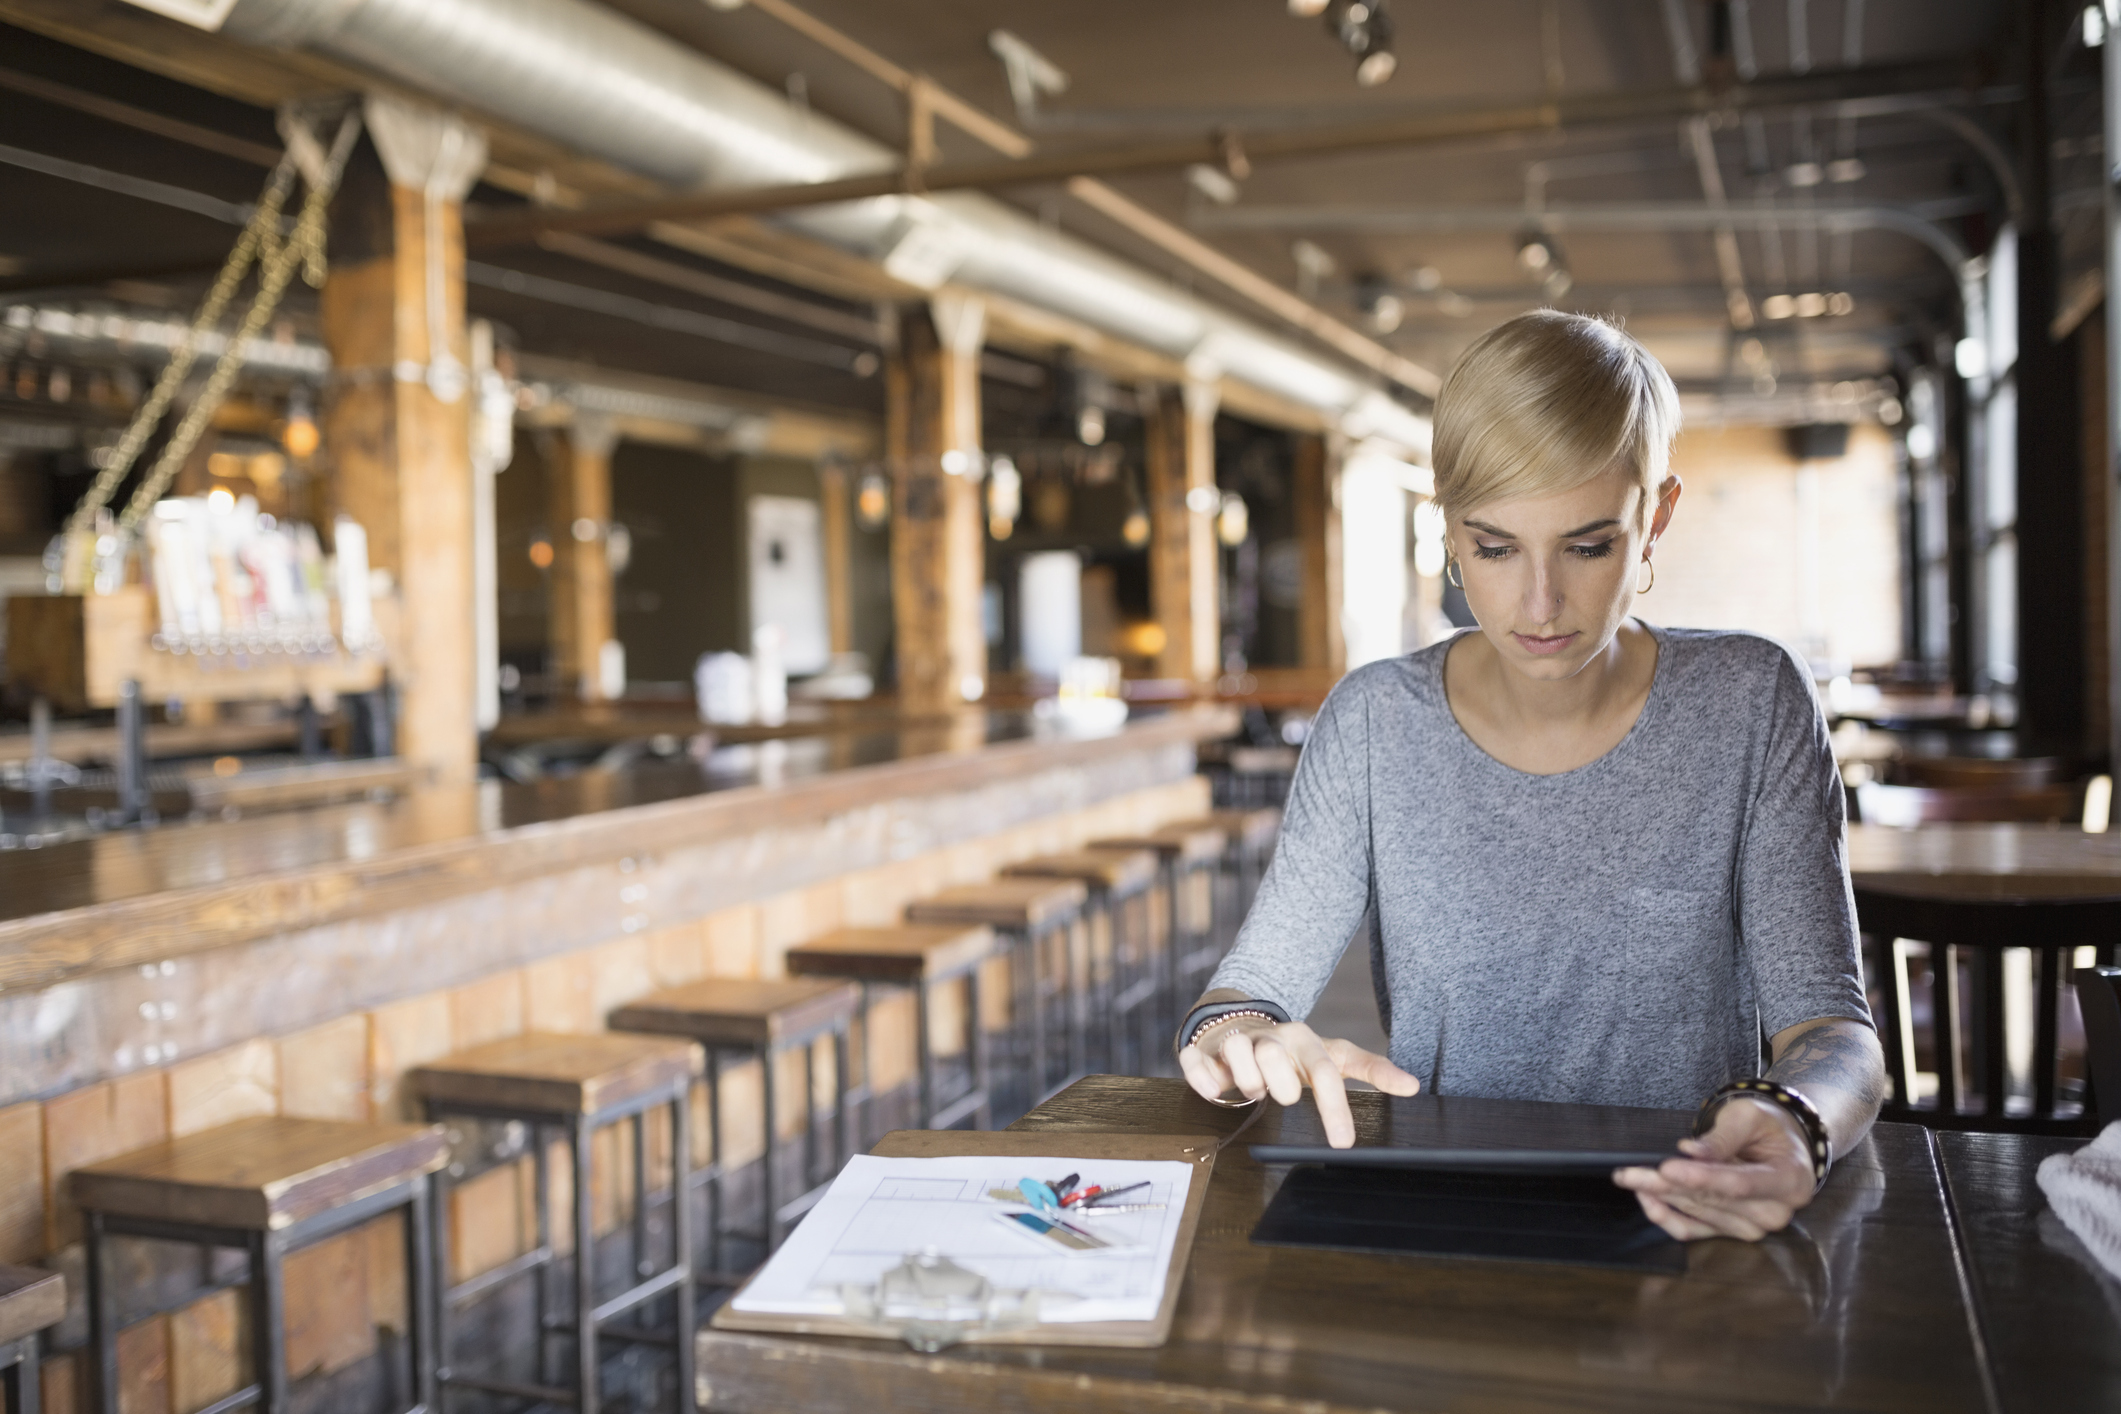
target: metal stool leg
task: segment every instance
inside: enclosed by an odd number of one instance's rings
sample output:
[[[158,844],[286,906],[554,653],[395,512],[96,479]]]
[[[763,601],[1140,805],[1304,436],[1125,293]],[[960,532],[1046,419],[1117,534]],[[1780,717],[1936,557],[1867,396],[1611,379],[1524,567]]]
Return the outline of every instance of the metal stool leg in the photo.
[[[674,1414],[690,1414],[698,1398],[695,1375],[694,1335],[697,1319],[695,1300],[696,1287],[691,1269],[693,1242],[689,1201],[690,1181],[689,1085],[681,1083],[671,1105],[672,1127],[671,1191],[673,1196],[672,1264],[687,1272],[676,1288],[675,1331],[676,1382]]]
[[[40,1414],[41,1404],[39,1357],[37,1337],[32,1333],[21,1338],[12,1345],[14,1358],[5,1371],[6,1397],[11,1414]]]
[[[709,1269],[718,1279],[724,1271],[723,1238],[722,1185],[727,1175],[723,1167],[724,1152],[719,1088],[720,1074],[719,1053],[710,1047],[707,1060],[709,1151],[710,1176],[704,1186],[706,1191],[707,1247]]]
[[[932,1128],[936,1112],[929,1013],[930,987],[924,977],[915,989],[917,1010],[916,1027],[917,1053],[917,1088],[921,1128]]]
[[[849,1078],[850,1040],[848,1024],[843,1022],[834,1027],[835,1083],[834,1139],[834,1176],[844,1167],[850,1156]]]
[[[286,1357],[283,1253],[275,1234],[264,1232],[251,1234],[248,1242],[250,1262],[249,1284],[256,1378],[260,1391],[258,1407],[262,1414],[281,1414],[286,1409],[288,1381]]]
[[[648,1186],[646,1130],[649,1112],[643,1111],[632,1116],[631,1127],[634,1179],[634,1205],[632,1229],[633,1270],[637,1279],[653,1275],[655,1268],[649,1250]]]
[[[407,1329],[414,1406],[422,1410],[435,1410],[439,1413],[437,1371],[438,1364],[439,1294],[443,1278],[439,1278],[432,1239],[433,1205],[428,1180],[417,1180],[408,1203],[401,1213],[405,1242]]]
[[[974,1093],[980,1098],[973,1114],[973,1128],[980,1130],[992,1128],[992,1093],[990,1081],[987,1035],[981,1012],[980,968],[976,965],[966,973],[966,1036],[968,1070]]]
[[[84,1214],[86,1297],[89,1332],[90,1408],[98,1414],[118,1414],[118,1375],[115,1343],[117,1331],[115,1301],[105,1266],[106,1225],[102,1214],[91,1211]]]
[[[592,1130],[586,1116],[577,1118],[570,1129],[570,1146],[574,1180],[575,1318],[577,1341],[577,1386],[578,1414],[597,1414],[599,1403],[598,1349],[595,1310],[594,1214],[591,1187]]]
[[[559,1376],[555,1361],[552,1322],[556,1303],[553,1285],[555,1263],[552,1259],[554,1245],[551,1203],[550,1140],[543,1125],[531,1124],[535,1207],[534,1232],[538,1249],[548,1255],[534,1274],[535,1347],[538,1382],[548,1386],[556,1386]]]
[[[778,1215],[780,1205],[778,1178],[779,1152],[778,1147],[776,1055],[768,1048],[762,1048],[759,1056],[762,1072],[764,1147],[764,1169],[763,1182],[764,1208],[762,1230],[765,1247],[769,1253],[777,1249],[780,1239]]]

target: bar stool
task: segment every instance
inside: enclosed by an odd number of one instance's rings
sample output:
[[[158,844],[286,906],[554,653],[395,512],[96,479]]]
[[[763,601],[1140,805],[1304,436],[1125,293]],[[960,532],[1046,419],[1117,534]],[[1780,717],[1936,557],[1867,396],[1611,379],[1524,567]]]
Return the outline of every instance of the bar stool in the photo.
[[[873,1030],[870,1019],[871,987],[881,983],[915,990],[920,1128],[948,1129],[971,1117],[978,1128],[989,1127],[991,1110],[985,1036],[980,1024],[979,966],[993,952],[994,934],[985,926],[902,926],[841,929],[804,942],[785,953],[785,966],[792,975],[843,978],[861,985],[865,1055],[863,1071],[874,1092]],[[964,1090],[946,1099],[940,1093],[938,1055],[930,1023],[930,1006],[936,988],[962,978],[966,988],[965,1041],[969,1074]]]
[[[1144,1053],[1152,1069],[1169,1071],[1161,1039],[1169,1035],[1221,956],[1214,939],[1213,914],[1215,875],[1227,845],[1223,829],[1209,822],[1185,822],[1166,825],[1143,835],[1091,841],[1093,849],[1144,849],[1156,854],[1159,864],[1160,918],[1168,943],[1156,952],[1162,967],[1155,1002],[1146,1019],[1151,1036]]]
[[[694,1296],[689,1205],[679,1199],[689,1187],[689,1087],[704,1066],[698,1045],[643,1036],[528,1034],[450,1055],[407,1074],[430,1120],[471,1119],[525,1126],[534,1169],[536,1247],[519,1258],[444,1291],[437,1303],[438,1381],[444,1401],[451,1385],[598,1414],[600,1335],[675,1348],[679,1410],[689,1412],[693,1378]],[[459,1373],[450,1367],[447,1318],[453,1308],[525,1271],[536,1272],[537,1384]],[[632,1274],[642,1280],[600,1304],[597,1299],[591,1141],[596,1131],[628,1119],[631,1123],[634,1187]],[[551,1231],[548,1131],[558,1131],[568,1145],[573,1181],[575,1386],[559,1387],[550,1337],[568,1324],[554,1320],[550,1280],[557,1256]],[[650,1111],[667,1105],[671,1122],[673,1239],[670,1265],[657,1272],[649,1254],[646,1119]],[[667,1338],[638,1328],[612,1326],[614,1318],[668,1293],[676,1297],[674,1331]],[[446,1202],[451,1186],[470,1176],[457,1162],[437,1178],[435,1270],[448,1272]],[[522,1150],[504,1142],[493,1157],[512,1158]]]
[[[1218,943],[1225,954],[1234,942],[1269,864],[1277,841],[1282,814],[1279,808],[1264,807],[1256,809],[1215,811],[1203,820],[1223,830],[1226,841],[1216,909]]]
[[[128,1236],[242,1249],[248,1252],[254,1382],[209,1406],[203,1414],[254,1404],[266,1414],[279,1414],[289,1406],[283,1265],[288,1254],[396,1210],[404,1210],[406,1277],[413,1410],[432,1410],[436,1393],[435,1301],[430,1277],[430,1178],[448,1159],[444,1135],[435,1128],[260,1116],[166,1142],[72,1172],[69,1187],[85,1221],[91,1407],[105,1414],[118,1411],[117,1300],[105,1263],[108,1238]]]
[[[1143,1026],[1135,1024],[1138,1012],[1153,999],[1156,988],[1154,950],[1156,930],[1151,894],[1158,867],[1156,855],[1149,851],[1093,849],[1038,857],[1004,867],[1004,877],[1074,878],[1087,886],[1085,969],[1073,989],[1077,1005],[1076,1023],[1086,1034],[1084,1070],[1094,1066],[1134,1073]],[[1093,1048],[1086,1039],[1094,1033],[1099,1041]]]
[[[1000,1123],[1008,1124],[1073,1080],[1078,1051],[1076,1034],[1068,1022],[1072,1011],[1069,988],[1083,934],[1081,916],[1088,889],[1079,880],[1001,877],[950,888],[906,907],[906,922],[919,925],[984,925],[993,929],[1006,950],[1010,978],[1005,1077],[996,1087]],[[1053,1076],[1048,1047],[1049,1023],[1057,1021],[1062,1035],[1061,1074]]]
[[[66,1293],[63,1275],[40,1268],[0,1265],[0,1382],[4,1382],[7,1406],[15,1414],[41,1414],[39,1333],[61,1321],[65,1313]]]
[[[719,1087],[724,1057],[732,1052],[757,1059],[762,1068],[764,1125],[764,1215],[759,1239],[769,1252],[778,1247],[786,1226],[803,1213],[850,1154],[849,1110],[863,1098],[849,1086],[850,1028],[861,999],[857,985],[821,979],[793,978],[782,980],[711,979],[651,993],[612,1012],[607,1022],[614,1031],[678,1036],[698,1043],[705,1049],[710,1141],[708,1164],[691,1172],[691,1184],[706,1191],[708,1270],[699,1274],[700,1285],[737,1286],[744,1278],[723,1265],[725,1149]],[[777,1057],[798,1047],[804,1054],[804,1123],[802,1143],[802,1190],[790,1212],[780,1200]],[[815,1040],[830,1035],[834,1054],[833,1157],[821,1176],[816,1129]]]

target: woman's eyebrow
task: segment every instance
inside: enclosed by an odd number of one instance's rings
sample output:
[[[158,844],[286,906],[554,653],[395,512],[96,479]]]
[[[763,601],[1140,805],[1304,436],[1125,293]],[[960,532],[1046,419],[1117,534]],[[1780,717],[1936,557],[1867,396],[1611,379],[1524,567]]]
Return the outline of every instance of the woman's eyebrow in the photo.
[[[1598,530],[1619,525],[1621,523],[1615,518],[1609,518],[1592,522],[1573,530],[1564,533],[1560,538],[1569,539],[1588,534]]]
[[[1483,533],[1506,539],[1513,539],[1517,538],[1514,534],[1484,522],[1467,519],[1462,523],[1468,528]]]

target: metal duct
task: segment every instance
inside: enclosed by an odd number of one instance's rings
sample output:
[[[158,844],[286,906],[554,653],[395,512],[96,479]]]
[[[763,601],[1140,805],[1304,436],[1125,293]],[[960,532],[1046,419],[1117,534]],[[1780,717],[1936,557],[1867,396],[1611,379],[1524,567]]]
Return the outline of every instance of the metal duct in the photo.
[[[895,168],[898,154],[623,16],[581,0],[238,0],[222,32],[251,43],[315,49],[681,189],[813,182]],[[920,284],[951,281],[1058,313],[1188,364],[1202,377],[1225,376],[1308,406],[1351,416],[1351,431],[1426,453],[1428,422],[1343,366],[1223,312],[1123,261],[1053,230],[989,196],[957,194],[937,197],[889,197],[789,211],[776,219],[793,230],[885,263]]]

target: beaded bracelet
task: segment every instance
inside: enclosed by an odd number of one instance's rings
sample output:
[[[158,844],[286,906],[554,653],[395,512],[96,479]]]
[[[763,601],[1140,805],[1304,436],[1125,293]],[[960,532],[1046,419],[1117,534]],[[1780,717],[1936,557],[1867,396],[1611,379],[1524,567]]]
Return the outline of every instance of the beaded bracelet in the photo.
[[[1278,1024],[1289,1023],[1289,1015],[1277,1004],[1264,1000],[1248,1000],[1239,1002],[1208,1003],[1197,1006],[1189,1012],[1176,1033],[1173,1044],[1174,1058],[1204,1030],[1207,1025],[1226,1016],[1242,1014],[1251,1015]]]
[[[1815,1194],[1823,1187],[1833,1163],[1832,1142],[1822,1117],[1811,1101],[1799,1091],[1775,1081],[1759,1078],[1748,1078],[1725,1084],[1704,1101],[1697,1115],[1693,1133],[1698,1138],[1711,1128],[1715,1114],[1732,1099],[1744,1096],[1759,1098],[1776,1104],[1795,1119],[1804,1133],[1815,1179]]]

